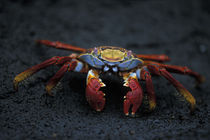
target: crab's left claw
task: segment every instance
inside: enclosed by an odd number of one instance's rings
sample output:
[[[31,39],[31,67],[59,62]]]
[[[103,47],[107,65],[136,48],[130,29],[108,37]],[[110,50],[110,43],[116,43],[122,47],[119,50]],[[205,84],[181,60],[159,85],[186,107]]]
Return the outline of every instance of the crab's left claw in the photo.
[[[87,81],[86,94],[86,98],[89,103],[91,107],[97,111],[99,111],[103,110],[105,103],[105,99],[104,97],[105,95],[102,91],[98,90],[106,84],[102,83],[101,79],[98,78],[98,73],[95,71],[91,70],[88,72]]]
[[[138,82],[136,75],[137,74],[132,73],[127,77],[128,76],[124,76],[125,83],[124,86],[128,87],[132,90],[130,91],[125,95],[127,96],[124,96],[124,112],[127,117],[129,114],[129,110],[131,107],[132,105],[132,112],[131,114],[133,117],[140,106],[142,102],[143,96],[143,92],[141,87]]]

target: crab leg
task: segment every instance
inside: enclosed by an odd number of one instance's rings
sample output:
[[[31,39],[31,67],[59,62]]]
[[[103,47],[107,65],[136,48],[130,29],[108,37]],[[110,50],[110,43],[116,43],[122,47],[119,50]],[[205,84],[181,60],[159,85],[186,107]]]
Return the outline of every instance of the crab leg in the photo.
[[[130,73],[128,76],[127,74],[123,76],[124,80],[124,86],[128,87],[132,90],[128,92],[127,93],[125,97],[124,95],[124,112],[127,117],[129,114],[129,110],[132,104],[132,113],[130,114],[134,115],[135,115],[135,114],[137,110],[140,106],[142,102],[143,96],[143,92],[141,87],[138,82],[137,78],[136,73]]]
[[[14,86],[14,89],[17,90],[18,90],[18,84],[22,81],[29,77],[40,70],[54,64],[62,64],[68,61],[71,61],[72,59],[72,57],[68,57],[68,56],[63,57],[55,56],[56,57],[52,57],[52,58],[45,61],[40,64],[34,66],[30,68],[19,74],[15,77],[13,82]]]
[[[145,55],[137,54],[136,56],[141,59],[148,60],[159,61],[163,62],[164,61],[169,61],[170,59],[167,55],[163,54],[159,55]]]
[[[101,91],[99,90],[100,88],[105,86],[105,85],[101,80],[100,78],[99,80],[99,75],[97,71],[95,70],[89,70],[87,77],[87,81],[86,94],[86,98],[91,107],[97,111],[101,111],[104,107],[105,103],[105,97],[104,99],[105,94]]]
[[[146,82],[146,88],[149,101],[149,108],[151,111],[155,109],[156,105],[156,98],[154,90],[154,88],[151,77],[150,73],[146,66],[142,67],[142,68],[137,70],[136,72],[138,79],[145,80]]]
[[[49,95],[52,96],[53,96],[51,93],[52,90],[57,84],[63,76],[65,73],[65,72],[70,71],[76,70],[75,69],[77,66],[78,62],[76,61],[72,61],[70,62],[66,62],[60,69],[49,81],[46,86],[46,90]]]
[[[191,107],[191,111],[192,113],[195,109],[196,101],[195,99],[187,89],[178,81],[174,78],[173,77],[165,68],[161,68],[160,66],[154,65],[150,65],[150,64],[147,66],[150,72],[154,74],[160,75],[166,78],[178,91],[186,100],[186,101],[190,103]]]
[[[52,47],[60,49],[73,50],[71,51],[81,52],[85,52],[86,50],[86,49],[71,45],[62,43],[58,41],[53,42],[48,40],[37,40],[36,42],[40,44],[42,44]]]
[[[157,65],[166,69],[167,71],[175,73],[184,74],[189,75],[195,78],[197,82],[196,85],[200,85],[199,84],[204,82],[205,80],[205,78],[196,72],[192,71],[192,70],[185,66],[184,67],[180,66],[172,65],[163,64],[151,61],[144,61],[144,64],[150,64]]]

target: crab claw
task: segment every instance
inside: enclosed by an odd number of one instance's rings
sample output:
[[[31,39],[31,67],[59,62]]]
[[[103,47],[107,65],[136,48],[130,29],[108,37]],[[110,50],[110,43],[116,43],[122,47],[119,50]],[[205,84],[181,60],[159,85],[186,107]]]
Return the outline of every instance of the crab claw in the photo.
[[[89,103],[91,107],[97,111],[99,111],[103,110],[105,103],[105,97],[104,99],[105,94],[101,91],[99,90],[100,88],[105,86],[105,84],[101,81],[102,80],[98,78],[98,74],[94,71],[90,70],[92,71],[89,71],[87,79],[86,96],[86,98]]]
[[[129,78],[127,83],[126,86],[130,87],[131,91],[127,92],[126,96],[124,96],[124,112],[127,117],[129,114],[129,110],[132,105],[132,111],[131,115],[134,116],[137,110],[140,106],[142,102],[143,96],[143,92],[141,87],[136,79]]]
[[[91,78],[86,88],[86,96],[87,100],[92,108],[96,110],[96,111],[100,111],[104,108],[105,102],[105,97],[104,99],[105,94],[101,91],[99,91],[100,87],[102,86],[99,80],[95,78],[92,79]]]

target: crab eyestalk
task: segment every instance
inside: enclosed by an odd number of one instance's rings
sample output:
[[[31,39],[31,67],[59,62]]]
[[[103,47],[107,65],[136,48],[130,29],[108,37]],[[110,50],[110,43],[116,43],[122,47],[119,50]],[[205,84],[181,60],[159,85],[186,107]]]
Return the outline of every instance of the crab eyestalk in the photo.
[[[91,107],[97,111],[99,111],[103,110],[105,103],[105,97],[104,99],[105,94],[101,91],[99,90],[100,88],[105,86],[105,85],[99,77],[98,73],[96,72],[98,71],[91,70],[88,72],[87,79],[86,96],[86,98]]]

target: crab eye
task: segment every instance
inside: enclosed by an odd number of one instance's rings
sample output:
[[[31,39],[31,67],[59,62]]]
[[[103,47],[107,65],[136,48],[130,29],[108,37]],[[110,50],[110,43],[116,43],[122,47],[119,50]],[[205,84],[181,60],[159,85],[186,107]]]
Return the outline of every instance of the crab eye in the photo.
[[[93,51],[93,53],[94,55],[98,55],[98,49],[95,47]]]

